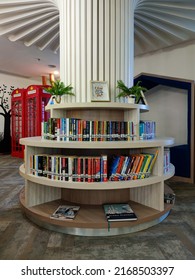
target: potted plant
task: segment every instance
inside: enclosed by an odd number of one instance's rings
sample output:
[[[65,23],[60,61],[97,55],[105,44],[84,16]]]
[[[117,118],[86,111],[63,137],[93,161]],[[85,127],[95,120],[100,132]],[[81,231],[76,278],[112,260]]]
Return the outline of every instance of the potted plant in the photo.
[[[51,86],[47,88],[45,88],[45,91],[51,94],[57,103],[60,103],[61,101],[61,96],[66,95],[72,95],[70,96],[76,95],[72,92],[73,88],[71,85],[65,86],[65,85],[62,81],[58,80],[51,82]]]
[[[117,83],[117,88],[121,90],[117,96],[117,98],[123,97],[132,98],[134,101],[135,102],[129,101],[129,103],[138,103],[142,94],[141,92],[143,92],[147,90],[145,87],[143,87],[140,85],[141,81],[138,81],[137,84],[129,88],[126,86],[122,80],[118,80]]]

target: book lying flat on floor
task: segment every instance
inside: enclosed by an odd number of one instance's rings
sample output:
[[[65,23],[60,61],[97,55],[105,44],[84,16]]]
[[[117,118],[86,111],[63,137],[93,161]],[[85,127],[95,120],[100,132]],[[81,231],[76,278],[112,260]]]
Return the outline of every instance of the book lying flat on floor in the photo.
[[[65,220],[70,219],[74,219],[80,208],[80,206],[64,205],[60,205],[51,216],[52,219]]]
[[[118,204],[105,204],[103,205],[105,214],[107,219],[107,221],[130,221],[137,220],[137,216],[136,215],[132,209],[129,204],[125,203],[119,203],[121,204],[116,203]]]

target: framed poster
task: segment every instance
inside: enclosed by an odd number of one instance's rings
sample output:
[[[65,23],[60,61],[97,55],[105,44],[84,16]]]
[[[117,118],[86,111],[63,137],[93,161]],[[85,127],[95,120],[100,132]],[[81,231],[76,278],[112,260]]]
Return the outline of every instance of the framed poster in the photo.
[[[90,82],[91,84],[91,101],[105,101],[103,102],[107,101],[110,101],[109,91],[108,87],[108,83],[105,81],[92,81]]]

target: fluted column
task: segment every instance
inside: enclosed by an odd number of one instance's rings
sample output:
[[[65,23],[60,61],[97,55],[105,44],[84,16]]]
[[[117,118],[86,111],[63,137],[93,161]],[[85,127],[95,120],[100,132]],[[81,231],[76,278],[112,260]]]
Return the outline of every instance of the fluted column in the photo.
[[[111,99],[114,102],[116,94],[116,86],[117,80],[122,79],[127,85],[131,86],[133,82],[134,56],[134,24],[133,17],[134,1],[130,0],[55,0],[58,4],[60,12],[60,78],[67,84],[71,83],[75,90],[76,97],[71,100],[74,102],[87,102],[91,100],[90,95],[90,80],[108,81]]]

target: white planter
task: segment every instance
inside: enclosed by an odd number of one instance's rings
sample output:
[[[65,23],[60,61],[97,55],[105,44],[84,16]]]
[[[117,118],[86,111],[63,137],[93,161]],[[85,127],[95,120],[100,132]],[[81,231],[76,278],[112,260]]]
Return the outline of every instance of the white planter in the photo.
[[[55,98],[55,102],[56,104],[60,104],[62,99],[62,96],[58,95],[56,95]]]
[[[135,97],[128,96],[130,97],[125,97],[125,103],[128,103],[135,104]]]

